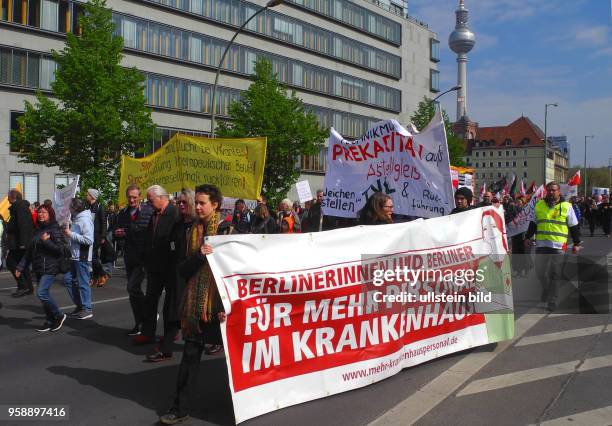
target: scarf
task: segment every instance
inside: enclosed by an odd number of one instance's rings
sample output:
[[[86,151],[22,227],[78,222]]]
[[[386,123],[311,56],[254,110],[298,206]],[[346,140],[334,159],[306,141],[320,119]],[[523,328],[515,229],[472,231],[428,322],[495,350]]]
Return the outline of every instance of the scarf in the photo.
[[[182,331],[185,336],[191,336],[197,333],[201,333],[200,326],[200,321],[209,322],[214,320],[213,313],[213,307],[217,293],[217,289],[209,263],[206,260],[197,273],[188,280],[185,294],[182,319],[181,323]],[[205,236],[213,236],[217,234],[217,230],[220,219],[220,214],[216,211],[207,223],[197,223],[192,226],[187,243],[187,255],[188,257],[198,253],[205,240]]]

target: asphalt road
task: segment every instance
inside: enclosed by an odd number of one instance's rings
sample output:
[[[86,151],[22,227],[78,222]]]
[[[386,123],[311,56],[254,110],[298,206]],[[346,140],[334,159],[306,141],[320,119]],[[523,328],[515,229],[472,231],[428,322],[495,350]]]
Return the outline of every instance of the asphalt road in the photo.
[[[523,293],[514,299],[517,316],[517,336],[514,341],[458,353],[407,369],[384,381],[353,391],[279,410],[244,423],[250,425],[392,425],[397,424],[444,425],[603,424],[612,425],[612,327],[609,308],[612,241],[599,233],[593,238],[586,237],[584,255],[593,255],[606,275],[603,283],[588,290],[595,295],[600,314],[575,314],[591,301],[591,295],[578,296],[576,291],[567,291],[565,308],[553,314],[533,308],[533,296]],[[153,347],[135,346],[124,334],[133,324],[125,287],[124,271],[119,269],[106,287],[94,290],[94,319],[84,321],[68,320],[58,333],[38,333],[33,329],[44,321],[43,312],[36,297],[10,298],[15,283],[7,272],[0,272],[0,301],[5,305],[0,311],[0,404],[68,405],[71,420],[62,423],[76,425],[152,425],[168,407],[172,398],[181,352],[181,342],[177,342],[173,360],[157,364],[146,363],[143,358]],[[233,413],[223,355],[205,356],[200,369],[200,408],[186,424],[233,424]],[[51,290],[60,306],[71,310],[68,297],[60,283]],[[534,277],[514,279],[514,285],[523,289],[537,286]],[[44,424],[48,422],[20,421],[12,424]]]

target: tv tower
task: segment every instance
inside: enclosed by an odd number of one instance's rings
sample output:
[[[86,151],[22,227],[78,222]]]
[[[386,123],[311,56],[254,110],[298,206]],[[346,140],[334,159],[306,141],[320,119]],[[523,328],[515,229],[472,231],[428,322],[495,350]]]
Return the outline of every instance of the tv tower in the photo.
[[[457,109],[456,122],[467,116],[467,53],[471,51],[475,44],[475,34],[469,29],[468,22],[468,9],[465,9],[464,0],[459,0],[459,5],[455,12],[456,16],[456,23],[455,30],[449,35],[449,46],[451,50],[457,54],[458,71],[457,76],[457,84],[462,87],[457,93]]]

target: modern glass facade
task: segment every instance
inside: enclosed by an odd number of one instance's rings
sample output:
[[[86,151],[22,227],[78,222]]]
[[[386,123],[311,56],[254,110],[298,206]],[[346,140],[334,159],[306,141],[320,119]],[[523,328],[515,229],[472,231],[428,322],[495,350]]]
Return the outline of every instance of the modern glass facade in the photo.
[[[254,74],[254,62],[261,57],[269,59],[280,81],[290,86],[350,100],[397,112],[401,111],[401,91],[385,86],[314,65],[238,44],[233,44],[222,65],[223,69],[237,74],[250,75]],[[216,68],[227,42],[223,40],[123,14],[113,13],[113,19],[116,25],[116,33],[123,37],[125,47],[174,59],[201,64]]]
[[[246,30],[283,41],[317,53],[364,67],[390,76],[397,79],[401,78],[401,57],[357,41],[328,30],[268,9],[259,15],[247,25]],[[146,0],[174,9],[204,17],[208,19],[235,27],[239,27],[249,18],[259,10],[261,6],[249,2],[238,0]],[[335,7],[334,11],[340,16],[346,16],[346,19],[352,22],[351,17],[363,16],[353,11],[366,10],[349,2],[334,0]],[[358,18],[355,23],[361,22]],[[371,12],[367,14],[374,16]]]

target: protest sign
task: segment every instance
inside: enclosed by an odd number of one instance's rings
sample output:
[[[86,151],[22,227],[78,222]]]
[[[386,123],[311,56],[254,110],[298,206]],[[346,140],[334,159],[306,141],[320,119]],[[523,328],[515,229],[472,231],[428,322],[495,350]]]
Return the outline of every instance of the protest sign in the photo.
[[[609,195],[609,188],[599,187],[593,187],[592,190],[592,196],[601,195]]]
[[[227,197],[224,196],[223,199],[222,205],[220,209],[221,210],[232,210],[232,212],[235,208],[235,204],[238,199],[239,198]],[[242,201],[244,201],[246,206],[248,210],[254,210],[257,206],[257,200],[252,200],[246,199]]]
[[[55,210],[57,222],[61,225],[69,222],[71,215],[69,207],[71,201],[76,195],[79,179],[78,175],[72,182],[63,188],[54,190],[53,209]]]
[[[472,168],[454,166],[450,166],[452,182],[454,190],[456,190],[459,188],[465,187],[469,188],[474,193],[473,181],[473,177],[474,169]]]
[[[567,200],[573,196],[577,196],[578,192],[578,186],[574,185],[563,184],[559,184],[561,195]]]
[[[236,423],[277,409],[361,387],[385,379],[405,368],[467,348],[512,338],[513,324],[511,282],[503,215],[493,207],[485,207],[450,216],[390,225],[352,227],[313,234],[277,235],[247,235],[215,236],[208,239],[214,251],[208,257],[228,317],[221,326]],[[408,271],[406,276],[393,278],[386,276],[400,270]],[[300,256],[286,256],[290,251]]]
[[[544,186],[540,186],[530,200],[514,218],[511,222],[507,224],[507,235],[510,237],[527,231],[530,222],[535,221],[535,205],[538,200],[545,196]]]
[[[396,213],[420,217],[434,217],[448,214],[454,206],[454,202],[449,165],[449,158],[444,123],[438,110],[429,125],[419,133],[411,133],[394,120],[380,121],[368,130],[364,136],[354,141],[347,141],[332,128],[330,132],[327,168],[324,183],[324,199],[322,204],[323,214],[351,218],[357,217],[359,211],[374,192],[384,192],[393,198]]]
[[[266,138],[213,139],[185,135],[178,133],[157,151],[149,156],[139,159],[122,155],[119,196],[119,205],[126,205],[125,188],[131,184],[137,184],[143,191],[151,185],[156,184],[163,186],[169,193],[180,191],[184,188],[194,189],[198,185],[206,183],[216,185],[224,195],[237,198],[255,199],[259,197],[263,180],[266,151]]]
[[[308,180],[304,180],[296,183],[296,187],[298,194],[298,196],[300,203],[304,203],[313,199],[313,198],[309,182]]]

